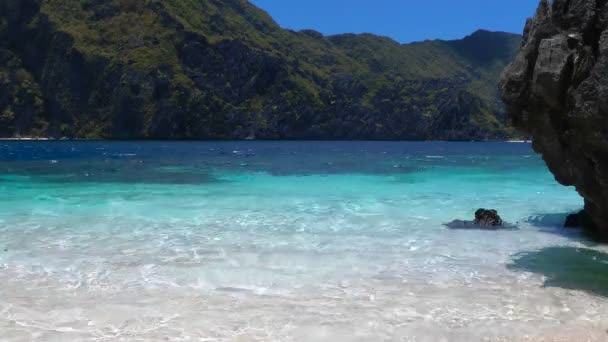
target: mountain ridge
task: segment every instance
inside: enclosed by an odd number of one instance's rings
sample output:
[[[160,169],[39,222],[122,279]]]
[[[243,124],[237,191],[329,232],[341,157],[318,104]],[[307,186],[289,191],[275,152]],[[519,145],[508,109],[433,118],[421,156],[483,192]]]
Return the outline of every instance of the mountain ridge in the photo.
[[[480,30],[460,40],[444,41],[438,40],[401,44],[389,38],[368,34],[347,34],[324,36],[313,30],[294,31],[283,29],[263,10],[241,0],[111,0],[8,0],[0,5],[0,57],[0,76],[0,88],[6,96],[0,97],[0,136],[32,135],[89,138],[233,139],[253,138],[266,139],[477,140],[505,139],[516,134],[507,124],[506,114],[499,100],[497,82],[500,71],[516,54],[520,39],[518,35]]]

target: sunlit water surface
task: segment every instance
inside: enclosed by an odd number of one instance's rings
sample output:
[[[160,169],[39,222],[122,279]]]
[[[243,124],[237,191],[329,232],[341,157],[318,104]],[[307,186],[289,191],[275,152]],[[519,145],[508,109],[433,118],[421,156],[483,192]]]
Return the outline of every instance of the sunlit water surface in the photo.
[[[583,203],[574,190],[558,185],[528,144],[507,143],[221,142],[28,142],[0,142],[0,328],[2,341],[158,341],[608,341],[608,248],[593,245],[574,232],[560,228],[565,214],[578,210]],[[494,208],[519,229],[500,231],[449,230],[443,224],[456,219],[469,219],[479,207]]]

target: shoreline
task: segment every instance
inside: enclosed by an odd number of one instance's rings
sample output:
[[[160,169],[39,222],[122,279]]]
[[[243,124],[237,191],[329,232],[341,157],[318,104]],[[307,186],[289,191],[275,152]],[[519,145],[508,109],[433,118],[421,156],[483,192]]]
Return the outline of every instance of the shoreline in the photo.
[[[340,148],[310,148],[307,143],[250,145],[255,155],[242,154],[240,148],[209,151],[210,144],[180,144],[160,150],[156,144],[134,144],[130,149],[119,146],[98,150],[96,144],[82,143],[24,143],[4,150],[35,151],[36,157],[7,162],[0,183],[6,198],[0,209],[3,228],[0,255],[5,265],[0,273],[4,303],[21,325],[0,322],[4,339],[15,342],[42,332],[38,327],[63,327],[39,335],[50,340],[93,340],[101,336],[129,336],[134,340],[160,340],[169,335],[195,340],[203,336],[219,336],[218,339],[252,341],[276,337],[297,342],[313,340],[342,341],[352,331],[368,340],[397,340],[415,336],[427,341],[450,340],[543,341],[603,341],[608,322],[608,288],[592,281],[608,255],[608,245],[589,248],[578,232],[561,228],[563,214],[581,206],[581,198],[572,188],[560,187],[539,160],[528,158],[528,146],[517,144],[470,144],[414,143],[380,144],[361,153],[363,144],[345,142]],[[506,221],[519,222],[520,230],[449,230],[442,225],[452,219],[468,216],[479,205],[497,206]],[[460,156],[446,161],[424,158],[438,153]],[[505,180],[509,183],[498,204],[495,189],[504,188]],[[310,331],[318,327],[323,335],[311,336]],[[395,321],[408,322],[396,329]]]

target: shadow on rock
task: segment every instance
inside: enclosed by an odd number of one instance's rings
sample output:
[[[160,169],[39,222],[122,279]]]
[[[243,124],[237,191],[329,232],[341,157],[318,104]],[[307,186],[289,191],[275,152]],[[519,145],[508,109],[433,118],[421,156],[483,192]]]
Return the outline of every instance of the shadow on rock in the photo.
[[[530,272],[543,275],[547,278],[544,284],[545,287],[557,287],[567,289],[584,291],[598,296],[608,297],[608,254],[598,251],[590,249],[569,247],[550,247],[538,251],[521,253],[514,256],[513,262],[507,266],[508,270]]]

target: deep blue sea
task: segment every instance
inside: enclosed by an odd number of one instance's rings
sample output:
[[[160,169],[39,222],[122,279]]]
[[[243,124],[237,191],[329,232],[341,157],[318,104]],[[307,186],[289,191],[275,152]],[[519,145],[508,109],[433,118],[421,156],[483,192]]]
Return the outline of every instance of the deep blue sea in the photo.
[[[608,267],[607,248],[593,245],[578,233],[560,227],[566,214],[582,209],[582,200],[574,190],[559,185],[527,143],[369,142],[66,142],[0,142],[0,340],[13,341],[468,341],[608,341],[608,285],[599,273]],[[477,208],[492,208],[517,229],[489,231],[447,229],[444,224],[456,219],[471,219]]]

